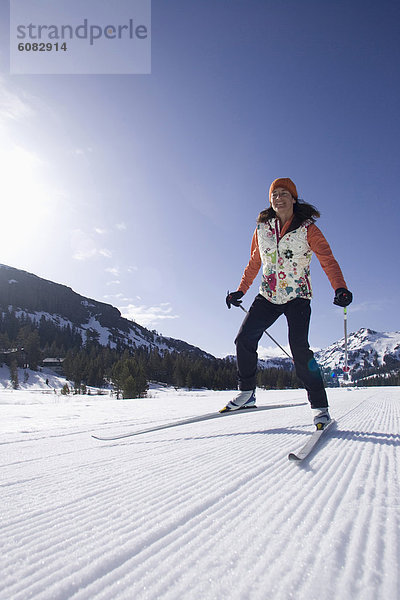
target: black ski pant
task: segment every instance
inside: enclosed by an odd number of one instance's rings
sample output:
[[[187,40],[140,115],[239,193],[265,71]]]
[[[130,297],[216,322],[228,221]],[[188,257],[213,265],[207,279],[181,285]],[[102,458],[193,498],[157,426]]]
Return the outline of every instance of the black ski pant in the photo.
[[[255,389],[258,358],[257,351],[258,343],[265,329],[269,328],[283,313],[286,317],[288,325],[289,343],[297,376],[302,382],[307,392],[309,401],[312,408],[328,407],[327,398],[320,370],[315,360],[314,355],[309,346],[308,335],[311,311],[310,300],[297,298],[284,304],[275,304],[270,302],[259,293],[255,299],[246,316],[235,340],[237,352],[237,362],[239,386],[240,391]]]

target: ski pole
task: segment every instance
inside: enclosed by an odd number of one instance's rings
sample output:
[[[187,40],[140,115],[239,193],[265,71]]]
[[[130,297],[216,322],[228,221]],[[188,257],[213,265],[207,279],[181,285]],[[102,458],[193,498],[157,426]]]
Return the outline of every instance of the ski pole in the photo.
[[[292,357],[273,337],[269,334],[267,330],[264,330],[264,332],[286,355],[292,362],[294,362]],[[240,307],[247,315],[248,311],[241,305],[239,305],[239,309]]]
[[[348,365],[348,349],[347,328],[347,307],[344,307],[344,329],[345,349],[345,365],[343,370],[346,374],[349,370]]]

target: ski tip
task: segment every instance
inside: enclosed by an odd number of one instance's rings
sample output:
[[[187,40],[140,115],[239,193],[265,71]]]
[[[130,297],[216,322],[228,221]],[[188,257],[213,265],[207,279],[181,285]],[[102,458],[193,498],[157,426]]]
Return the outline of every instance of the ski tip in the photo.
[[[232,412],[237,411],[235,412],[244,411],[248,411],[253,410],[259,408],[255,405],[251,406],[242,406],[236,409],[232,409],[227,406],[224,407],[217,412],[221,413]]]
[[[94,435],[92,433],[91,437],[94,439],[101,441],[114,441],[114,438],[103,437]]]
[[[291,452],[288,456],[288,460],[293,461],[299,461],[301,460],[296,454],[292,453]]]

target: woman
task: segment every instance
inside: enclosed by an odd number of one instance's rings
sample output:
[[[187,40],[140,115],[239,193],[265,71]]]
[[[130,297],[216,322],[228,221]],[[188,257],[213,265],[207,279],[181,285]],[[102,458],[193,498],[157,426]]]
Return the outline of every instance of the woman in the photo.
[[[314,222],[321,215],[316,208],[300,200],[294,182],[288,178],[278,178],[271,184],[269,192],[270,207],[260,213],[251,246],[251,256],[237,291],[227,294],[226,301],[228,307],[240,305],[242,297],[247,291],[262,266],[262,279],[259,291],[240,329],[236,339],[238,376],[240,393],[223,408],[221,412],[255,406],[255,397],[258,343],[264,331],[274,323],[280,315],[285,314],[288,324],[289,342],[297,375],[304,385],[314,414],[314,424],[321,430],[330,420],[327,398],[320,371],[309,346],[308,335],[311,310],[310,301],[312,294],[310,271],[311,256],[315,253],[335,292],[334,304],[344,307],[352,302],[352,294],[348,289],[340,268],[325,238]]]

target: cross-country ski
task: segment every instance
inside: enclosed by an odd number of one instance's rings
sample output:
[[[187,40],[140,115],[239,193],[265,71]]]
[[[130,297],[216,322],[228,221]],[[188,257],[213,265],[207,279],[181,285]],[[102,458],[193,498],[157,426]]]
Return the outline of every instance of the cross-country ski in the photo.
[[[177,427],[201,422],[224,417],[252,412],[259,412],[267,410],[299,406],[306,403],[288,403],[284,404],[276,404],[267,406],[247,408],[235,411],[225,412],[214,412],[191,417],[184,419],[150,427],[136,431],[126,432],[120,434],[108,436],[96,435],[92,434],[92,437],[101,441],[112,441],[154,432]]]
[[[288,459],[292,461],[301,461],[308,457],[312,453],[322,437],[326,435],[327,431],[335,424],[335,420],[331,419],[324,427],[323,429],[315,430],[310,436],[306,443],[297,451],[288,453]]]

